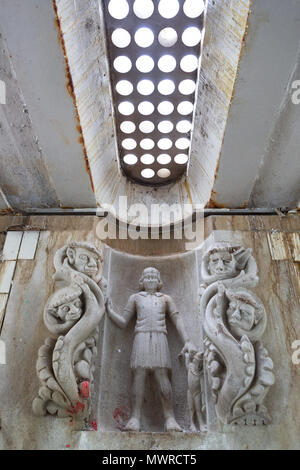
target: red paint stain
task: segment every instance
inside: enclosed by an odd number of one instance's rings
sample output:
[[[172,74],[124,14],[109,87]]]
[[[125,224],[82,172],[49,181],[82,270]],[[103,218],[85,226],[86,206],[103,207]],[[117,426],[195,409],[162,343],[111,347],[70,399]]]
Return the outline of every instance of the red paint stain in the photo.
[[[96,431],[98,430],[97,422],[96,421],[92,421],[91,424],[91,425],[95,432]]]
[[[89,381],[85,381],[81,383],[80,392],[81,397],[85,398],[89,398],[90,392],[89,385]]]
[[[71,419],[70,418],[69,425],[72,425],[73,423],[73,415],[78,413],[80,409],[83,413],[84,412],[85,406],[85,404],[78,401],[75,406],[67,410],[68,414],[69,414]]]
[[[128,413],[126,409],[124,408],[118,407],[114,410],[113,417],[114,419],[118,425],[119,426],[117,426],[119,430],[123,430],[128,420]]]

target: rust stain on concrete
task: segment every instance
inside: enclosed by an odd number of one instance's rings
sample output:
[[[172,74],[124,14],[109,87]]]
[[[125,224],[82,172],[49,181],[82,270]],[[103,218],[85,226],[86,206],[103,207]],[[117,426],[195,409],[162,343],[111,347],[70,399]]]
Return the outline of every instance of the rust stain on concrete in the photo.
[[[233,80],[233,84],[230,99],[230,104],[228,110],[227,121],[229,116],[231,107],[234,99],[235,93],[235,89],[238,78],[241,59],[245,48],[248,31],[250,17],[252,10],[252,4],[253,0],[250,0],[250,3],[247,16],[244,34],[243,36],[241,48],[239,56],[238,63],[237,67],[235,71],[235,76]],[[215,192],[212,190],[210,199],[206,206],[208,208],[226,208],[226,206],[222,204],[215,201],[214,196]],[[217,165],[215,171],[213,188],[218,177],[219,170],[222,151],[226,130],[225,130],[219,154]],[[237,20],[239,24],[243,21],[243,17],[237,15]],[[227,89],[230,89],[231,83],[226,85],[226,90],[224,90],[225,94]],[[240,208],[246,208],[248,204],[246,201]],[[220,81],[219,86],[222,85],[222,81]],[[222,79],[224,82],[224,73]]]
[[[90,168],[90,166],[88,158],[81,124],[79,115],[72,77],[70,70],[69,62],[66,49],[64,40],[61,28],[60,20],[58,15],[58,11],[56,3],[56,0],[52,0],[52,2],[55,14],[55,25],[57,29],[58,33],[58,41],[62,48],[65,61],[66,75],[66,87],[69,94],[73,101],[75,112],[75,116],[77,123],[76,128],[80,135],[78,141],[81,145],[83,150],[85,166],[87,172],[89,176],[92,189],[93,193],[95,190]]]

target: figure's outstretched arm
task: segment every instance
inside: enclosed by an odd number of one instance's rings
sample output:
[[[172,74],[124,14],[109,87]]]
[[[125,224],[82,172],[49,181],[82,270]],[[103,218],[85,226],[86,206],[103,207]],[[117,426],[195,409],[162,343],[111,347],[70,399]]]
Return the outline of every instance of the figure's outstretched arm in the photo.
[[[190,355],[192,353],[196,353],[197,349],[192,342],[187,332],[183,321],[181,316],[179,312],[176,312],[170,315],[170,316],[184,344],[184,348],[183,348],[182,352],[184,355],[187,351]]]
[[[135,313],[134,308],[134,304],[131,300],[131,298],[130,298],[122,316],[115,312],[112,302],[110,298],[108,298],[106,303],[107,311],[109,318],[120,328],[125,328],[134,314]]]

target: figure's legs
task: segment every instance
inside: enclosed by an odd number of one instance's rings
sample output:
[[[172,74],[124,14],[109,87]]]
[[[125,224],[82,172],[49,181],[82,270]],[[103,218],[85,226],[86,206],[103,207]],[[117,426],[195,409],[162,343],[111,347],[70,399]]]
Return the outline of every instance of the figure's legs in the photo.
[[[168,375],[168,369],[164,368],[156,368],[154,373],[155,378],[159,386],[160,394],[162,402],[166,430],[169,431],[182,431],[182,430],[176,421],[174,414],[173,406],[172,401],[172,390],[170,381]]]
[[[201,430],[202,415],[201,408],[201,392],[199,391],[194,397],[194,401],[196,413],[198,421],[199,431]]]
[[[193,432],[195,432],[197,431],[195,421],[195,414],[194,401],[191,393],[188,389],[187,395],[187,399],[190,416],[191,422],[190,426],[190,430]]]
[[[141,410],[143,402],[144,397],[146,376],[147,370],[143,368],[133,369],[133,380],[131,392],[132,409],[131,416],[126,426],[126,430],[133,431],[139,431],[140,427]]]

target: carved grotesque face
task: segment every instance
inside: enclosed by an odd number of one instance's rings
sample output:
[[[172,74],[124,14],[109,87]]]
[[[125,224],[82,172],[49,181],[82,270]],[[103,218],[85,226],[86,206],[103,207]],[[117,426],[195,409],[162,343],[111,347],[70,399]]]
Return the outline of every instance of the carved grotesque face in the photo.
[[[68,256],[70,264],[78,271],[83,273],[89,276],[93,276],[97,274],[99,269],[98,265],[99,259],[97,255],[84,248],[76,247],[78,248],[70,248],[68,251]]]
[[[229,276],[235,272],[236,268],[236,262],[233,255],[227,251],[218,251],[210,255],[208,267],[211,274],[214,275],[222,276],[222,278]]]
[[[82,302],[80,298],[77,298],[77,299],[64,303],[57,307],[56,314],[57,317],[63,322],[67,321],[71,321],[75,322],[80,319],[81,316],[83,311],[83,307]]]
[[[238,299],[231,299],[227,311],[227,315],[228,323],[233,327],[237,326],[238,327],[245,331],[250,331],[253,327],[255,320],[255,307]]]
[[[145,270],[143,273],[143,281],[144,289],[147,291],[157,291],[158,287],[159,287],[160,281],[158,273],[156,270],[152,270],[148,269],[150,270]]]

